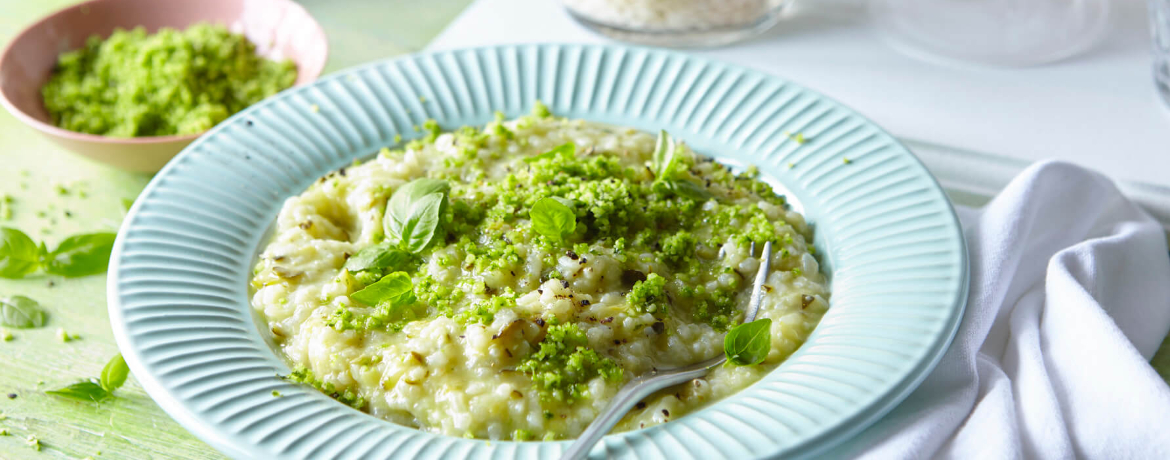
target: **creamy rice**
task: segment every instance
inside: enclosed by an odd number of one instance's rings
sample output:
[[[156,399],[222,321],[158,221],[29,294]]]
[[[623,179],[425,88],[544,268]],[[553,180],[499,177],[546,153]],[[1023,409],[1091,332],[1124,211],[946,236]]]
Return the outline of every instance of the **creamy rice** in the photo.
[[[759,317],[771,319],[771,349],[762,365],[717,367],[708,376],[656,394],[626,416],[618,430],[635,429],[669,421],[744,388],[774,368],[802,344],[827,309],[828,287],[811,249],[812,231],[802,218],[750,173],[736,174],[683,148],[679,151],[685,170],[678,175],[707,191],[704,199],[650,188],[655,137],[635,130],[550,116],[538,107],[536,115],[491,123],[482,129],[439,134],[435,125],[429,138],[333,173],[286,202],[279,215],[273,239],[260,256],[253,282],[253,307],[261,313],[298,380],[308,382],[356,408],[397,423],[447,435],[492,439],[563,439],[578,436],[624,382],[648,370],[695,362],[722,354],[725,330],[740,320],[759,261],[749,253],[753,242],[763,237],[776,242]],[[421,177],[441,178],[450,184],[440,226],[444,229],[404,272],[411,281],[414,296],[393,308],[363,304],[349,297],[386,273],[346,271],[347,258],[386,239],[383,222],[388,197],[404,184]],[[576,210],[578,229],[567,242],[550,241],[533,231],[527,213],[534,194],[557,193]],[[524,162],[567,142],[575,144],[571,157]],[[607,167],[619,177],[581,179]],[[665,296],[649,292],[657,279]],[[560,342],[567,350],[552,350]]]

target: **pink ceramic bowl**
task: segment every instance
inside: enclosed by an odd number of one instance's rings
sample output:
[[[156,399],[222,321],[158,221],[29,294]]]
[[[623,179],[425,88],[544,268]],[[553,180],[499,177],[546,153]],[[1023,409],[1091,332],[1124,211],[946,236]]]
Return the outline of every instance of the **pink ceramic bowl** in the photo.
[[[319,76],[327,59],[327,40],[321,27],[301,6],[289,0],[173,0],[162,2],[155,0],[90,0],[55,12],[31,25],[18,34],[0,55],[0,103],[17,118],[41,132],[58,144],[74,152],[122,169],[151,172],[157,171],[176,154],[201,134],[128,138],[115,138],[70,131],[53,126],[42,101],[40,89],[48,79],[60,53],[80,48],[90,35],[109,36],[115,28],[129,29],[140,25],[153,32],[164,26],[181,29],[198,22],[218,23],[243,34],[255,43],[260,54],[270,58],[294,60],[298,70],[297,85],[311,82]]]

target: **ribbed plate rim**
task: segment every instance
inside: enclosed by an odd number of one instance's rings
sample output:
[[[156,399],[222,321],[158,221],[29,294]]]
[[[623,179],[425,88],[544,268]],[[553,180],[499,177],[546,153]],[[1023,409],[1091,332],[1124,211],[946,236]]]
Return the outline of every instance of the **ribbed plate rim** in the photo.
[[[214,128],[189,146],[153,178],[139,197],[151,197],[162,181],[172,176],[184,159],[230,126],[238,125],[249,116],[276,103],[324,86],[361,73],[397,62],[496,50],[559,49],[600,50],[599,53],[634,52],[658,55],[731,71],[794,87],[847,113],[892,142],[897,154],[910,159],[917,168],[917,172],[932,185],[931,193],[943,196],[944,210],[949,216],[949,231],[957,232],[959,282],[942,328],[934,333],[926,354],[916,363],[916,367],[903,375],[884,397],[864,407],[854,407],[848,415],[826,425],[833,425],[789,447],[763,446],[762,456],[783,455],[790,458],[805,458],[819,454],[868,427],[909,395],[937,364],[953,339],[965,307],[969,284],[967,249],[957,217],[938,184],[916,157],[888,133],[847,106],[797,83],[750,69],[677,52],[618,45],[595,45],[546,43],[487,46],[417,53],[360,65],[334,73],[311,85],[291,89],[240,112]],[[201,439],[227,454],[241,458],[272,458],[273,452],[260,452],[253,446],[240,443],[223,435],[224,424],[203,419],[190,408],[191,402],[176,395],[159,380],[131,340],[132,332],[123,315],[122,293],[119,289],[124,246],[132,225],[122,225],[111,259],[107,290],[111,322],[117,342],[136,378],[148,393],[166,412]],[[451,445],[469,445],[468,454],[501,454],[489,445],[518,446],[510,452],[519,457],[548,451],[540,448],[551,444],[566,445],[565,441],[554,443],[489,443],[487,448],[483,442],[456,440]],[[131,208],[124,222],[132,224],[138,220],[145,199],[138,199]],[[668,425],[687,423],[685,417]],[[404,429],[379,420],[380,425]],[[651,432],[663,426],[635,432]],[[606,437],[627,437],[630,433]],[[750,392],[750,388],[740,392],[737,396]],[[364,156],[367,152],[357,152],[356,157]],[[311,400],[304,404],[321,404]],[[433,436],[420,433],[411,436]]]

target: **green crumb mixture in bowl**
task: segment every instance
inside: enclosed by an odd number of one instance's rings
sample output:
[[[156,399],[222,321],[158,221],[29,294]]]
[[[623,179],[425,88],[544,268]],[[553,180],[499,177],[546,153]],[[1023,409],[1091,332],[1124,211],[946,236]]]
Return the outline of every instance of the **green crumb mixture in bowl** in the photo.
[[[193,25],[181,31],[165,27],[151,35],[142,26],[131,30],[118,29],[108,38],[90,37],[84,47],[61,55],[50,79],[41,90],[44,104],[56,126],[73,131],[121,138],[196,134],[205,131],[242,109],[293,85],[297,76],[296,66],[291,60],[273,61],[257,55],[255,46],[242,35],[229,32],[225,27],[206,23]]]
[[[764,241],[775,243],[758,317],[766,319],[767,340],[752,364],[717,367],[706,376],[647,397],[615,428],[622,432],[668,422],[741,390],[776,368],[807,339],[828,308],[829,287],[812,248],[813,228],[752,168],[739,172],[697,153],[668,135],[558,117],[539,103],[531,115],[446,132],[433,120],[418,127],[426,136],[330,174],[285,202],[251,279],[253,306],[293,371],[286,379],[308,385],[370,415],[431,432],[484,439],[542,440],[576,438],[600,412],[623,384],[650,371],[695,363],[725,352],[724,334],[741,324]]]

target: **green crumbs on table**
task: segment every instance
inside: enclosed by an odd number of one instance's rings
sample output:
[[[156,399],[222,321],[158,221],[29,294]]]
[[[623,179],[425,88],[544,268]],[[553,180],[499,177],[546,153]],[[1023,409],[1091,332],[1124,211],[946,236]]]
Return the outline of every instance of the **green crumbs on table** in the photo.
[[[107,40],[92,36],[83,48],[62,54],[50,80],[42,89],[44,103],[56,125],[69,130],[115,137],[129,137],[192,134],[204,131],[238,111],[293,84],[296,78],[296,67],[291,61],[276,62],[257,56],[255,45],[241,35],[231,33],[222,25],[196,24],[183,31],[167,28],[148,35],[145,29],[116,30]]]
[[[62,328],[57,328],[56,335],[59,340],[64,343],[80,339],[80,336],[76,334],[70,334]]]

